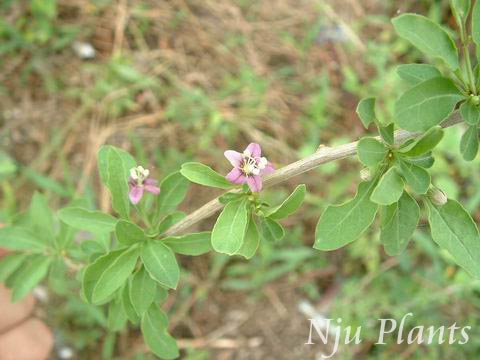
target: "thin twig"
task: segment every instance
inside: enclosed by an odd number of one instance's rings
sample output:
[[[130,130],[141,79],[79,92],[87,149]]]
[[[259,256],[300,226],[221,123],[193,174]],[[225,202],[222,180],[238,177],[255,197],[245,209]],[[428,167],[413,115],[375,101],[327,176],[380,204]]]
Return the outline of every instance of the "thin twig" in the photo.
[[[264,188],[270,187],[285,181],[293,177],[314,169],[320,165],[355,155],[357,152],[357,141],[334,147],[330,147],[322,146],[313,154],[281,168],[270,175],[265,177],[264,184]],[[211,216],[222,208],[223,204],[219,202],[217,197],[204,205],[167,230],[165,235],[170,236],[180,234],[190,227],[198,222]],[[395,143],[402,143],[408,139],[416,137],[422,134],[418,132],[411,132],[403,130],[395,131]],[[446,128],[457,124],[462,121],[460,114],[456,111],[441,125]]]

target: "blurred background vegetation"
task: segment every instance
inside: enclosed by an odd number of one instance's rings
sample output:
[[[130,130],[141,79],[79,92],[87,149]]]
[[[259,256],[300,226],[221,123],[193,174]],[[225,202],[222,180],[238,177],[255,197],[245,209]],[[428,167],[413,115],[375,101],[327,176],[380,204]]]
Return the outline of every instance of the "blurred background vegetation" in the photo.
[[[243,149],[250,141],[261,143],[267,156],[279,167],[314,152],[320,144],[332,145],[353,141],[365,133],[354,112],[359,98],[369,95],[379,96],[382,118],[391,117],[393,102],[403,88],[394,68],[400,62],[422,62],[421,54],[394,35],[389,19],[399,12],[418,12],[454,25],[447,1],[335,0],[222,0],[135,0],[2,0],[0,10],[0,223],[8,223],[19,210],[25,209],[34,190],[46,192],[54,209],[80,196],[108,211],[108,193],[99,184],[95,159],[99,147],[107,142],[128,150],[159,179],[187,160],[201,161],[224,173],[230,168],[222,153],[227,149]],[[473,280],[434,245],[421,226],[405,254],[395,258],[387,258],[380,244],[378,233],[373,230],[347,248],[325,254],[312,249],[315,224],[327,204],[350,198],[359,180],[360,165],[352,158],[320,167],[264,194],[271,201],[287,194],[298,183],[306,183],[310,194],[301,211],[287,222],[287,238],[280,243],[263,244],[257,256],[250,261],[214,255],[181,259],[184,267],[180,289],[167,302],[173,336],[179,337],[184,359],[314,359],[325,350],[320,345],[306,346],[310,318],[317,315],[333,318],[342,317],[344,325],[363,326],[363,344],[342,346],[337,358],[475,359],[480,350],[479,324],[480,282]],[[104,311],[80,302],[77,285],[53,271],[49,280],[49,300],[42,305],[42,314],[56,334],[56,356],[65,345],[73,349],[76,359],[150,359],[136,330],[110,331]],[[479,223],[480,182],[479,159],[472,163],[462,161],[457,149],[462,128],[449,129],[439,148],[439,158],[433,168],[434,183],[465,204]],[[409,311],[416,315],[407,325],[473,325],[470,342],[465,345],[374,345],[378,334],[375,319],[389,317],[400,318]],[[218,194],[193,185],[183,209],[189,213]],[[199,229],[208,229],[211,222],[199,225]]]

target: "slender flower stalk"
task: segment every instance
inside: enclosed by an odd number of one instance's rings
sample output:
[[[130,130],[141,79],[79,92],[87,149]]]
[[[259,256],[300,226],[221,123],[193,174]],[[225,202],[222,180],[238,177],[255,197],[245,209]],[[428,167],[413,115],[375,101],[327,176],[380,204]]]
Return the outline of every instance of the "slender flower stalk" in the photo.
[[[235,184],[247,184],[252,192],[259,192],[262,188],[262,176],[274,172],[275,170],[271,163],[264,157],[262,157],[260,144],[250,143],[243,153],[232,150],[227,150],[224,154],[234,168],[226,175],[226,179]]]
[[[149,192],[157,196],[160,192],[160,189],[156,180],[149,178],[150,173],[148,169],[144,169],[141,165],[130,170],[129,184],[130,188],[129,197],[131,202],[135,205],[139,203],[143,196],[145,191]]]

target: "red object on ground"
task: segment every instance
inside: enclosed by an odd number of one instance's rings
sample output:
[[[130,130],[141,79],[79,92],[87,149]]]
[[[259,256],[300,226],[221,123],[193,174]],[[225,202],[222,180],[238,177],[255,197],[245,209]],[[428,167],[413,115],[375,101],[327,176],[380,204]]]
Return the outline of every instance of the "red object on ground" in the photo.
[[[0,284],[0,360],[47,360],[53,346],[53,338],[52,333],[48,327],[42,322],[32,316],[35,303],[33,296],[29,296],[20,302],[15,304],[11,304],[11,291]],[[4,249],[0,249],[0,258],[7,253]]]

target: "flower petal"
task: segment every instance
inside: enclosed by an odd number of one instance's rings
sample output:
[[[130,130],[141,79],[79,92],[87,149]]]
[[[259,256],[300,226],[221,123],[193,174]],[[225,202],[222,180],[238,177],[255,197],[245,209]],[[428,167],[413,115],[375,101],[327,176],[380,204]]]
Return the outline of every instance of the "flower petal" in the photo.
[[[273,173],[275,170],[274,166],[273,166],[269,161],[263,170],[262,168],[261,174],[263,175],[267,175]]]
[[[226,179],[231,182],[235,184],[242,184],[246,182],[246,177],[238,168],[234,168],[226,175]]]
[[[255,158],[260,157],[261,157],[261,148],[259,144],[255,143],[251,143],[247,146],[246,150],[248,150],[251,154],[251,156]]]
[[[243,160],[243,158],[242,154],[236,151],[232,150],[228,150],[224,152],[224,154],[225,156],[234,167],[240,167]]]
[[[151,193],[157,195],[160,193],[160,188],[158,186],[152,185],[147,185],[145,182],[144,188],[146,191]]]
[[[158,181],[150,178],[148,178],[144,180],[143,184],[147,185],[151,185],[156,186],[158,185]]]
[[[247,182],[249,187],[252,192],[258,192],[262,190],[262,180],[260,176],[250,176],[247,178]]]
[[[138,204],[143,196],[144,190],[144,188],[140,186],[133,186],[130,191],[129,194],[130,201],[135,205]]]

